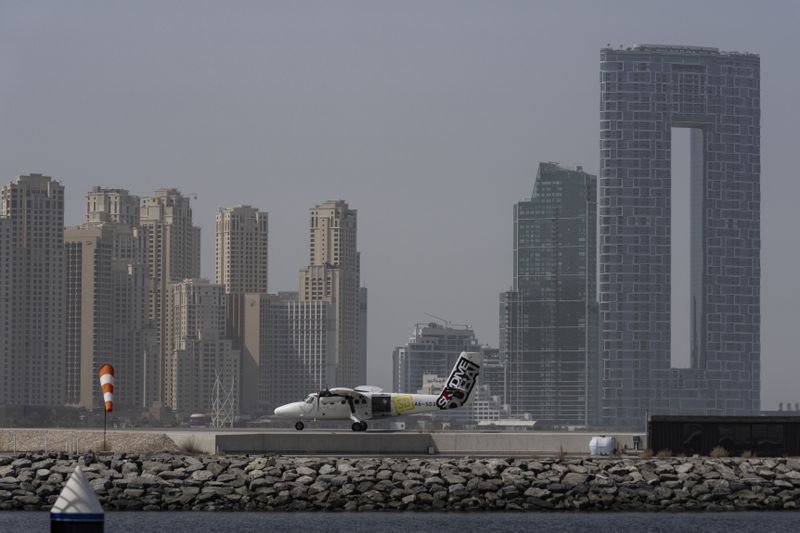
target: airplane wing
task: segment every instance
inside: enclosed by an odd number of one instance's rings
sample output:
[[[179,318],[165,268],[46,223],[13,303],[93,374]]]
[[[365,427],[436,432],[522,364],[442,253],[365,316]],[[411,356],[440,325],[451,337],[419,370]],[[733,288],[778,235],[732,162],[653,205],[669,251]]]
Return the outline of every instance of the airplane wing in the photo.
[[[375,386],[365,385],[359,385],[361,386],[357,386],[354,390],[359,392],[378,393],[382,393],[383,389],[379,387]]]
[[[360,398],[361,394],[355,390],[350,388],[342,387],[335,387],[330,389],[329,388],[329,392],[334,395],[345,397],[354,398]]]

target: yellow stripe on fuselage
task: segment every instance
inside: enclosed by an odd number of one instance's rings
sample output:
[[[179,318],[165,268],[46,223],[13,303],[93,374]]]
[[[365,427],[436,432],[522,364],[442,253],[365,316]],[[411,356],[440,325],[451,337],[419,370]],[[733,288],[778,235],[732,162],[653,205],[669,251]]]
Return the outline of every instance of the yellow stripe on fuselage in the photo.
[[[394,409],[395,413],[399,415],[407,413],[415,410],[414,400],[411,394],[392,394],[392,402]]]

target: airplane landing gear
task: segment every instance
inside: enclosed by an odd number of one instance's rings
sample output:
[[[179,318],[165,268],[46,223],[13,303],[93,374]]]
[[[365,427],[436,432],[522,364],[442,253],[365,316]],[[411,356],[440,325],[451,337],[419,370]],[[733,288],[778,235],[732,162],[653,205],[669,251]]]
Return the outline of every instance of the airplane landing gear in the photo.
[[[353,432],[366,431],[367,429],[367,424],[364,422],[354,422],[351,427]]]
[[[298,421],[295,425],[295,429],[298,431],[300,431],[304,429],[304,425],[302,421]]]
[[[362,421],[360,424],[361,425],[360,430],[361,431],[366,431],[368,426],[367,427],[367,423]]]

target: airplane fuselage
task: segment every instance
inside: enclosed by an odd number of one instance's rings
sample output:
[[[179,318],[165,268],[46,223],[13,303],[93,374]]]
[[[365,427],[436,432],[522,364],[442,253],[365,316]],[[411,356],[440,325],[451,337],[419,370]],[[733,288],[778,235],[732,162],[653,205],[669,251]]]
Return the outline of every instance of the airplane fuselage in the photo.
[[[336,395],[327,396],[314,394],[309,396],[305,401],[288,404],[280,408],[281,412],[277,414],[285,417],[310,420],[351,420],[356,419],[361,421],[387,417],[408,415],[441,410],[436,405],[437,395],[410,394],[398,393],[360,393],[354,399]],[[352,409],[348,402],[352,401]]]

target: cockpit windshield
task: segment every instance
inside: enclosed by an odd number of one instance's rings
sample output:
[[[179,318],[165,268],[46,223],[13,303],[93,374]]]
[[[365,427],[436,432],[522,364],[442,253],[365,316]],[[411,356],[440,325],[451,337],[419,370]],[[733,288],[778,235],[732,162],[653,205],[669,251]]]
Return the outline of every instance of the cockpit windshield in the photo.
[[[308,404],[313,404],[313,403],[316,398],[316,394],[311,393],[305,400],[305,403]]]

